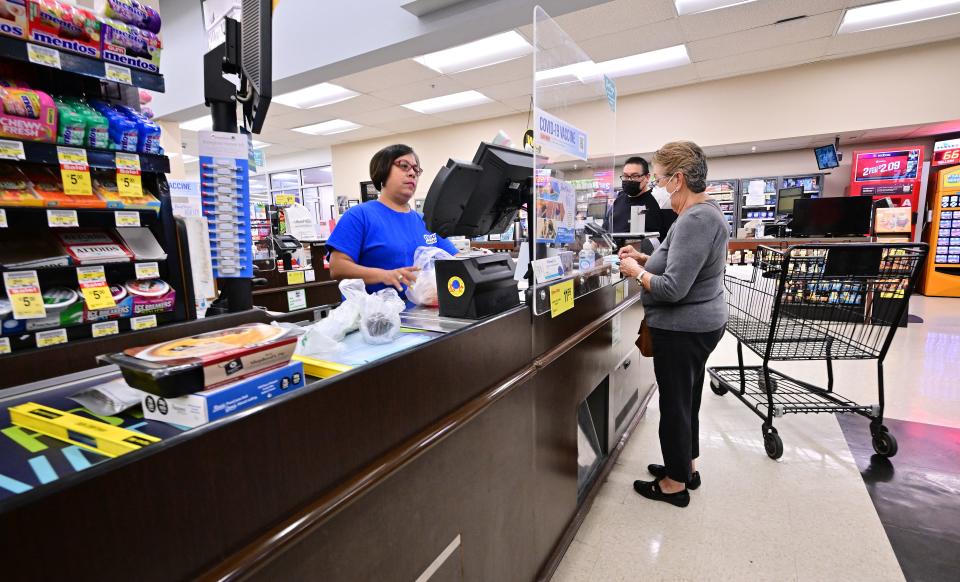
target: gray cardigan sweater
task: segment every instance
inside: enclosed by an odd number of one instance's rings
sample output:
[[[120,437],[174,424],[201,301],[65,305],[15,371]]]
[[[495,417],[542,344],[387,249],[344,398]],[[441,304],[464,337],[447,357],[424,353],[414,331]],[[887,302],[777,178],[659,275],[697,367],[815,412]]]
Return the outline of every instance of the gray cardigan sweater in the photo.
[[[687,209],[674,223],[663,242],[649,258],[645,267],[653,276],[650,282],[650,291],[644,291],[642,301],[645,307],[647,324],[652,328],[688,332],[705,332],[714,331],[726,325],[728,312],[723,283],[729,234],[726,220],[716,201],[710,200]]]

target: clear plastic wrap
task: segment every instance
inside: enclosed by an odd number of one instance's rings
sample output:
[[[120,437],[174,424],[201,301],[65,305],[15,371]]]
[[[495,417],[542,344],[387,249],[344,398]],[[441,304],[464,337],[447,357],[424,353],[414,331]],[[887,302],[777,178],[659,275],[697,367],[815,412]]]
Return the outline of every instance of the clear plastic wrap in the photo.
[[[409,286],[406,295],[409,300],[419,305],[432,307],[439,305],[437,288],[436,273],[433,263],[437,260],[452,259],[451,255],[441,248],[424,246],[416,249],[414,256],[414,266],[419,269],[418,278],[413,284]]]
[[[299,340],[296,353],[307,356],[339,349],[340,343],[346,335],[358,329],[360,325],[360,319],[367,295],[363,281],[359,279],[348,279],[339,282],[339,288],[345,299],[337,308],[333,309],[327,317],[316,323],[306,328],[306,332]]]
[[[400,333],[401,323],[400,313],[405,309],[406,304],[399,296],[395,289],[389,288],[377,292],[366,297],[361,319],[360,330],[364,341],[369,344],[383,344],[392,342]]]

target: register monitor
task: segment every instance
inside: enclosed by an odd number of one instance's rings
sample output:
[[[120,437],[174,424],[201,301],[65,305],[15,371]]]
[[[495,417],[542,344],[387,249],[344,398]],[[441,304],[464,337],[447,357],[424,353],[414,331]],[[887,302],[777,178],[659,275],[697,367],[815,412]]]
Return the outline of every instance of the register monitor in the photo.
[[[802,187],[781,188],[779,191],[777,207],[777,215],[786,215],[793,214],[794,204],[796,200],[804,197],[804,191]]]

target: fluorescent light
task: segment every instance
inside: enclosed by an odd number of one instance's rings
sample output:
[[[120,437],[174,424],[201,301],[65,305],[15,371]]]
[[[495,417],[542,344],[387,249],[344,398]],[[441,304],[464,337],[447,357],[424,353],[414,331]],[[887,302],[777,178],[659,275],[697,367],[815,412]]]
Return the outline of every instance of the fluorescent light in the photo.
[[[331,83],[322,83],[273,97],[273,101],[296,108],[305,109],[329,105],[350,99],[359,95],[359,93]]]
[[[852,33],[900,25],[938,18],[960,13],[960,0],[896,0],[848,9],[844,15],[838,33]]]
[[[690,64],[690,60],[685,45],[680,45],[616,59],[599,63],[597,67],[602,73],[612,78],[635,75]]]
[[[212,129],[213,123],[212,118],[209,114],[204,116],[183,122],[179,123],[179,127],[184,130],[195,131],[207,130]]]
[[[512,60],[533,53],[533,48],[516,30],[503,33],[462,45],[417,57],[412,59],[419,63],[442,74],[452,74],[488,66]]]
[[[586,83],[598,79],[602,73],[598,71],[597,64],[592,61],[583,61],[581,62],[536,72],[535,78],[539,86],[551,86],[564,84],[578,81]],[[544,81],[555,81],[555,82],[543,85]]]
[[[752,2],[755,0],[675,0],[676,9],[679,15],[685,15],[711,11]]]
[[[313,135],[330,135],[353,131],[363,126],[349,121],[340,119],[335,119],[330,121],[294,128],[293,131]]]
[[[189,164],[195,162],[199,159],[199,157],[187,154],[183,154],[182,156],[182,160],[184,164]]]
[[[414,102],[402,105],[404,107],[420,113],[431,114],[489,103],[492,99],[474,90],[462,92],[429,99]]]
[[[273,144],[253,139],[251,139],[251,145],[253,150],[263,149],[269,147]]]

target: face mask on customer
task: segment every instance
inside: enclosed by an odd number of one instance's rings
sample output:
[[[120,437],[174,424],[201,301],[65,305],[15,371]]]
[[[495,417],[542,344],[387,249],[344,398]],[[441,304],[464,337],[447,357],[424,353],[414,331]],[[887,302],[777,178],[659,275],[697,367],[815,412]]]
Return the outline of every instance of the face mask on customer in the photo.
[[[669,192],[664,188],[660,186],[653,187],[652,193],[655,198],[659,204],[661,208],[670,208],[671,204],[670,203],[671,196]]]
[[[640,186],[641,186],[640,182],[636,181],[623,181],[622,184],[622,189],[627,195],[632,196],[638,196],[641,192]]]

